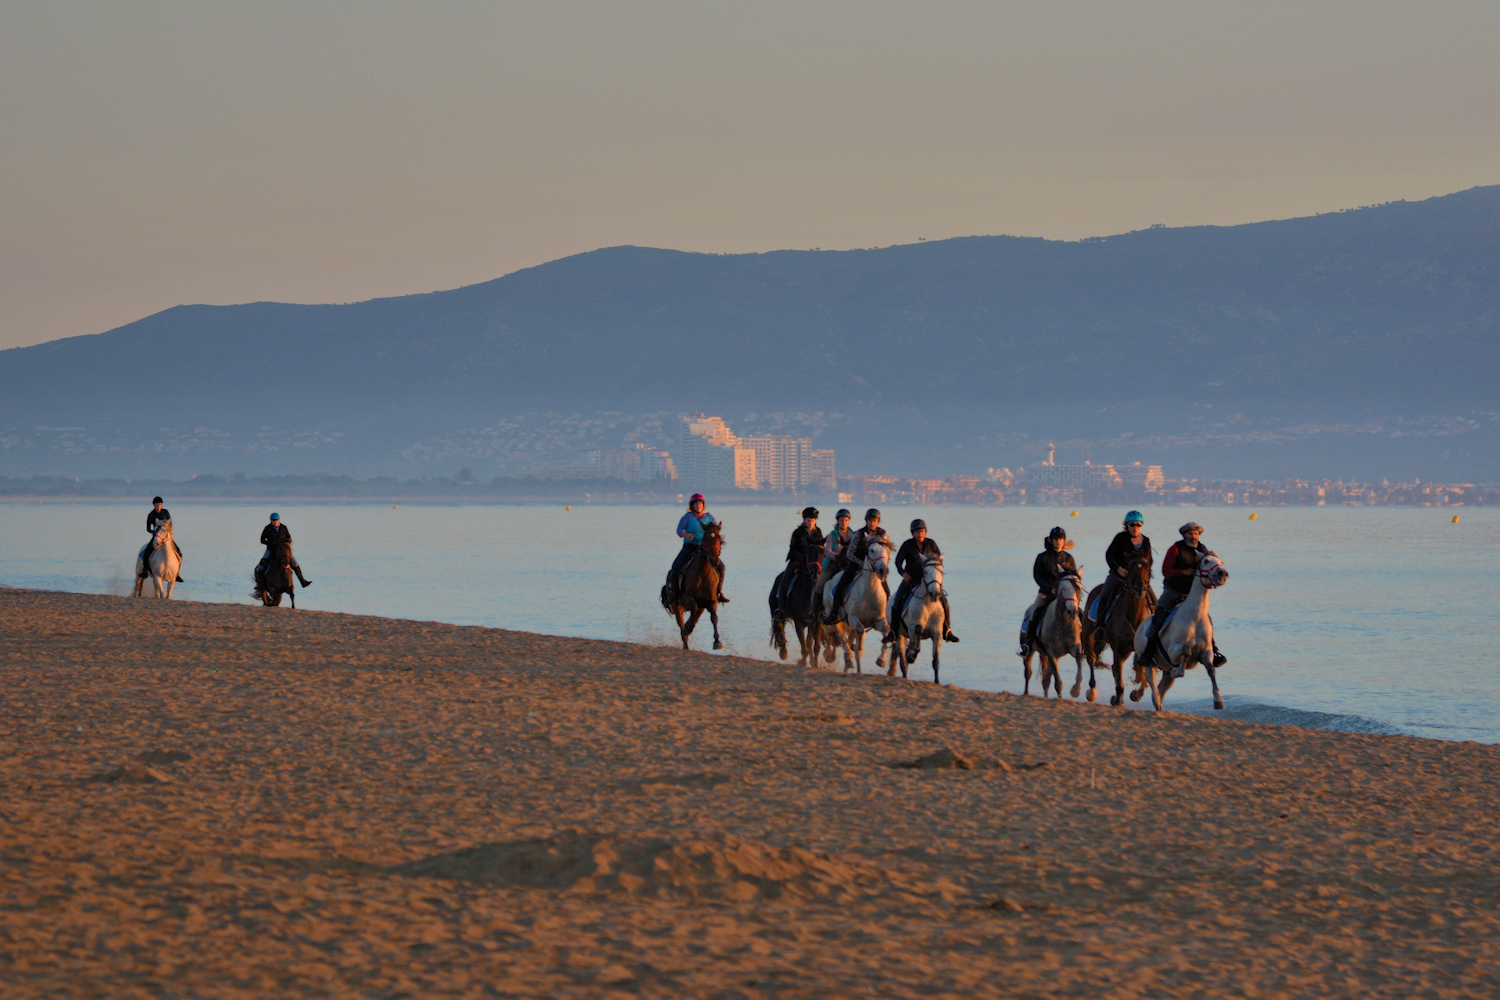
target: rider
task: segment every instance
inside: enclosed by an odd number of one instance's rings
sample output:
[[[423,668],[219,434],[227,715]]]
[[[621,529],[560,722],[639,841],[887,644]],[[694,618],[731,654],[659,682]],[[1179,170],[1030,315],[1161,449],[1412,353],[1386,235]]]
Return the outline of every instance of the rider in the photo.
[[[1105,639],[1104,623],[1112,609],[1114,599],[1126,574],[1126,567],[1133,559],[1140,558],[1145,560],[1149,572],[1153,559],[1150,539],[1142,534],[1143,516],[1139,511],[1133,510],[1125,515],[1123,523],[1124,529],[1116,535],[1106,550],[1105,557],[1109,572],[1092,610],[1096,625],[1093,635],[1096,640]]]
[[[274,512],[270,514],[270,523],[261,531],[260,542],[266,547],[265,552],[257,567],[257,576],[264,580],[264,571],[273,554],[273,547],[284,542],[290,544],[292,539],[288,528],[281,523],[279,514]],[[293,554],[290,558],[290,564],[304,589],[313,582],[304,577],[299,564]]]
[[[1044,551],[1035,558],[1033,569],[1033,577],[1039,588],[1039,594],[1024,616],[1018,655],[1024,656],[1029,655],[1047,607],[1057,595],[1059,581],[1064,577],[1078,574],[1078,569],[1072,555],[1066,550],[1072,547],[1063,528],[1059,526],[1053,528],[1044,541]]]
[[[1143,656],[1137,658],[1141,666],[1157,666],[1157,655],[1161,650],[1159,633],[1170,614],[1189,594],[1201,557],[1209,551],[1200,541],[1203,527],[1196,522],[1187,522],[1179,530],[1183,540],[1172,545],[1165,554],[1162,567],[1163,591],[1149,628],[1147,644]],[[1219,650],[1215,640],[1213,651],[1213,662],[1216,668],[1228,661]]]
[[[851,542],[854,533],[849,526],[852,512],[842,507],[836,514],[836,528],[825,537],[819,580],[824,581],[829,579],[834,567],[839,561],[841,551]],[[823,586],[815,587],[814,609],[815,617],[820,620],[822,616],[821,609]]]
[[[154,541],[161,524],[171,520],[170,512],[163,507],[163,497],[157,496],[153,498],[153,509],[148,512],[146,520],[146,529]],[[148,542],[140,551],[141,568],[140,577],[144,580],[149,574],[149,561],[148,556],[152,544]],[[174,539],[173,546],[180,563],[182,554]],[[179,572],[175,582],[183,582]]]
[[[774,586],[777,601],[778,615],[784,614],[781,610],[786,598],[785,588],[789,586],[795,574],[808,568],[813,553],[823,550],[824,537],[816,522],[820,512],[814,507],[809,506],[802,511],[802,522],[792,533],[786,558],[787,567],[778,577]]]
[[[894,567],[902,577],[894,602],[892,620],[893,632],[902,618],[905,606],[916,586],[924,583],[924,557],[941,557],[941,551],[936,541],[928,537],[925,521],[917,519],[910,523],[911,538],[903,542],[894,560]],[[951,630],[951,615],[946,591],[942,591],[940,598],[944,611],[944,641],[954,643],[961,641]]]
[[[687,512],[680,519],[677,526],[677,535],[683,539],[683,547],[673,562],[669,575],[673,590],[681,593],[681,576],[689,559],[698,552],[703,539],[705,526],[717,523],[716,519],[706,511],[706,500],[702,494],[694,494],[690,499]],[[725,567],[722,560],[715,560],[714,566],[718,573],[720,582],[717,603],[723,604],[730,603],[723,593]]]
[[[848,590],[868,552],[869,545],[872,540],[878,538],[889,544],[889,537],[886,531],[879,527],[881,516],[879,509],[869,508],[865,516],[865,526],[853,534],[848,544],[841,548],[837,571],[842,570],[843,574],[836,588],[832,603],[823,620],[823,624],[834,624]]]

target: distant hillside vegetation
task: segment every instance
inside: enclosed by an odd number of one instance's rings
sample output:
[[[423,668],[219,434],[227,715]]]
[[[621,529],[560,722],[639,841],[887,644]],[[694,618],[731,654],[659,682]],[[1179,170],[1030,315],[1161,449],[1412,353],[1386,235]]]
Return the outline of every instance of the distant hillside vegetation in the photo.
[[[1272,474],[1303,472],[1374,474],[1496,478],[1500,310],[1500,185],[1412,203],[1232,227],[1161,228],[1078,242],[995,236],[843,252],[790,251],[722,256],[633,247],[599,249],[458,290],[342,305],[179,306],[106,333],[0,352],[0,472],[98,474],[156,462],[152,471],[411,471],[410,446],[523,413],[709,411],[727,416],[782,411],[840,413],[820,440],[838,450],[842,469],[939,474],[1031,461],[1049,437],[1083,458],[1174,462],[1177,472]],[[163,466],[162,430],[196,430],[198,443]],[[255,447],[263,428],[306,436],[307,447]],[[43,428],[80,428],[71,452]]]

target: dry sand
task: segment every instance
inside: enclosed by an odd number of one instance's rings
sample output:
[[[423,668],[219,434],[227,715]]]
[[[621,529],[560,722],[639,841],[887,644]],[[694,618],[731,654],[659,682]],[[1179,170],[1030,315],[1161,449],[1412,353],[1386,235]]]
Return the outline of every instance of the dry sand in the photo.
[[[0,996],[15,997],[1152,997],[1500,996],[1495,837],[1499,751],[1489,746],[1260,726],[1043,701],[649,647],[316,612],[0,590],[4,711],[0,727]]]

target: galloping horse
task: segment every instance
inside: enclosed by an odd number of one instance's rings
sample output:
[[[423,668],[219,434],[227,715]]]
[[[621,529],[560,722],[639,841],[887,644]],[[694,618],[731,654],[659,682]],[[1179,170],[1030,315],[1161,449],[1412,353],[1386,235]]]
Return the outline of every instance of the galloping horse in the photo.
[[[857,574],[846,593],[838,618],[833,625],[822,627],[830,630],[844,652],[844,673],[852,669],[862,674],[862,651],[865,631],[873,628],[884,636],[889,632],[886,616],[889,591],[885,584],[889,573],[890,543],[878,535],[869,540],[866,555],[860,566],[833,574],[823,585],[825,607],[832,606],[835,589],[844,572],[853,572]]]
[[[722,650],[717,621],[717,598],[721,581],[714,564],[719,558],[724,543],[722,523],[705,525],[702,541],[697,552],[690,557],[684,568],[681,592],[674,594],[671,582],[664,585],[661,592],[661,601],[664,608],[676,618],[684,649],[689,649],[688,638],[706,609],[710,617],[714,634],[713,650]],[[691,615],[684,625],[684,613]]]
[[[1040,661],[1040,675],[1044,698],[1049,696],[1049,681],[1060,699],[1062,694],[1058,661],[1071,654],[1078,666],[1078,674],[1071,692],[1073,698],[1077,698],[1081,690],[1083,663],[1088,662],[1090,669],[1089,702],[1096,700],[1095,661],[1088,655],[1082,631],[1083,613],[1080,605],[1083,591],[1081,580],[1076,574],[1059,578],[1057,597],[1048,605],[1038,629],[1036,643],[1033,649]],[[1031,675],[1031,651],[1023,659],[1025,675],[1024,694],[1028,694]]]
[[[252,570],[256,588],[251,595],[267,607],[279,607],[283,594],[290,596],[291,608],[295,609],[294,573],[291,562],[292,550],[290,542],[280,542],[272,547],[271,557],[266,565],[262,579],[257,568]]]
[[[942,602],[944,573],[942,556],[923,557],[923,581],[913,590],[899,619],[895,618],[894,595],[888,613],[893,626],[888,633],[889,642],[877,662],[877,666],[884,666],[887,654],[892,656],[887,674],[893,676],[898,662],[903,678],[907,677],[908,666],[918,659],[921,639],[925,636],[932,641],[932,666],[935,684],[939,683],[940,652],[946,619]]]
[[[1158,687],[1155,667],[1139,667],[1139,660],[1146,647],[1150,622],[1144,622],[1136,629],[1135,642],[1137,670],[1145,673],[1155,709],[1161,712],[1164,697],[1176,678],[1195,663],[1203,663],[1211,682],[1215,709],[1222,710],[1225,706],[1218,684],[1213,658],[1213,626],[1209,616],[1210,592],[1228,581],[1229,574],[1217,556],[1210,551],[1201,557],[1189,594],[1173,611],[1170,619],[1161,630],[1158,641],[1161,651],[1157,662],[1166,662],[1160,669],[1164,678]]]
[[[1150,587],[1150,562],[1137,556],[1126,565],[1126,573],[1111,608],[1101,608],[1105,638],[1093,639],[1095,630],[1101,623],[1094,620],[1088,610],[1092,608],[1102,584],[1090,592],[1086,604],[1084,629],[1093,659],[1097,662],[1106,647],[1112,650],[1112,670],[1117,690],[1110,703],[1113,707],[1124,704],[1123,666],[1126,659],[1134,655],[1135,632],[1140,623],[1149,618],[1155,609],[1156,598]],[[1131,695],[1132,700],[1139,701],[1146,682],[1138,663],[1135,667],[1135,689]]]
[[[138,555],[136,566],[136,579],[133,596],[140,598],[145,580],[142,574],[143,568],[153,582],[154,597],[170,599],[180,568],[180,559],[173,541],[171,520],[159,522],[153,539],[147,546],[144,560]]]
[[[771,615],[771,642],[784,662],[788,657],[786,621],[793,623],[799,644],[799,667],[817,663],[820,643],[820,631],[813,608],[817,582],[821,569],[822,547],[809,547],[806,565],[792,567],[784,584],[784,594],[779,598],[774,584],[768,598]]]

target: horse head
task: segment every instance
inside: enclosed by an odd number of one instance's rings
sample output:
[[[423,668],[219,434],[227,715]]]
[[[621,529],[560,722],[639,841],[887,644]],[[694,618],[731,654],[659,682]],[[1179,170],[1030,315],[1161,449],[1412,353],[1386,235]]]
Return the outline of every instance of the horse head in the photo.
[[[723,526],[722,522],[704,526],[703,538],[699,549],[714,558],[718,558],[722,549],[724,542],[722,530]]]
[[[1199,562],[1197,573],[1199,580],[1206,589],[1213,589],[1223,585],[1229,579],[1229,573],[1215,553],[1209,551],[1202,556]]]
[[[1081,615],[1081,596],[1083,589],[1081,578],[1078,574],[1070,574],[1060,578],[1058,587],[1057,602],[1064,614],[1071,618]]]
[[[891,546],[888,540],[877,536],[869,541],[863,568],[868,569],[878,577],[883,580],[887,579],[889,572],[890,550]]]
[[[932,597],[941,598],[943,591],[944,569],[942,556],[924,556],[923,565],[923,580],[925,588]]]
[[[164,546],[172,538],[172,525],[170,520],[166,520],[158,523],[156,532],[154,533],[151,545],[152,549],[158,549]]]

